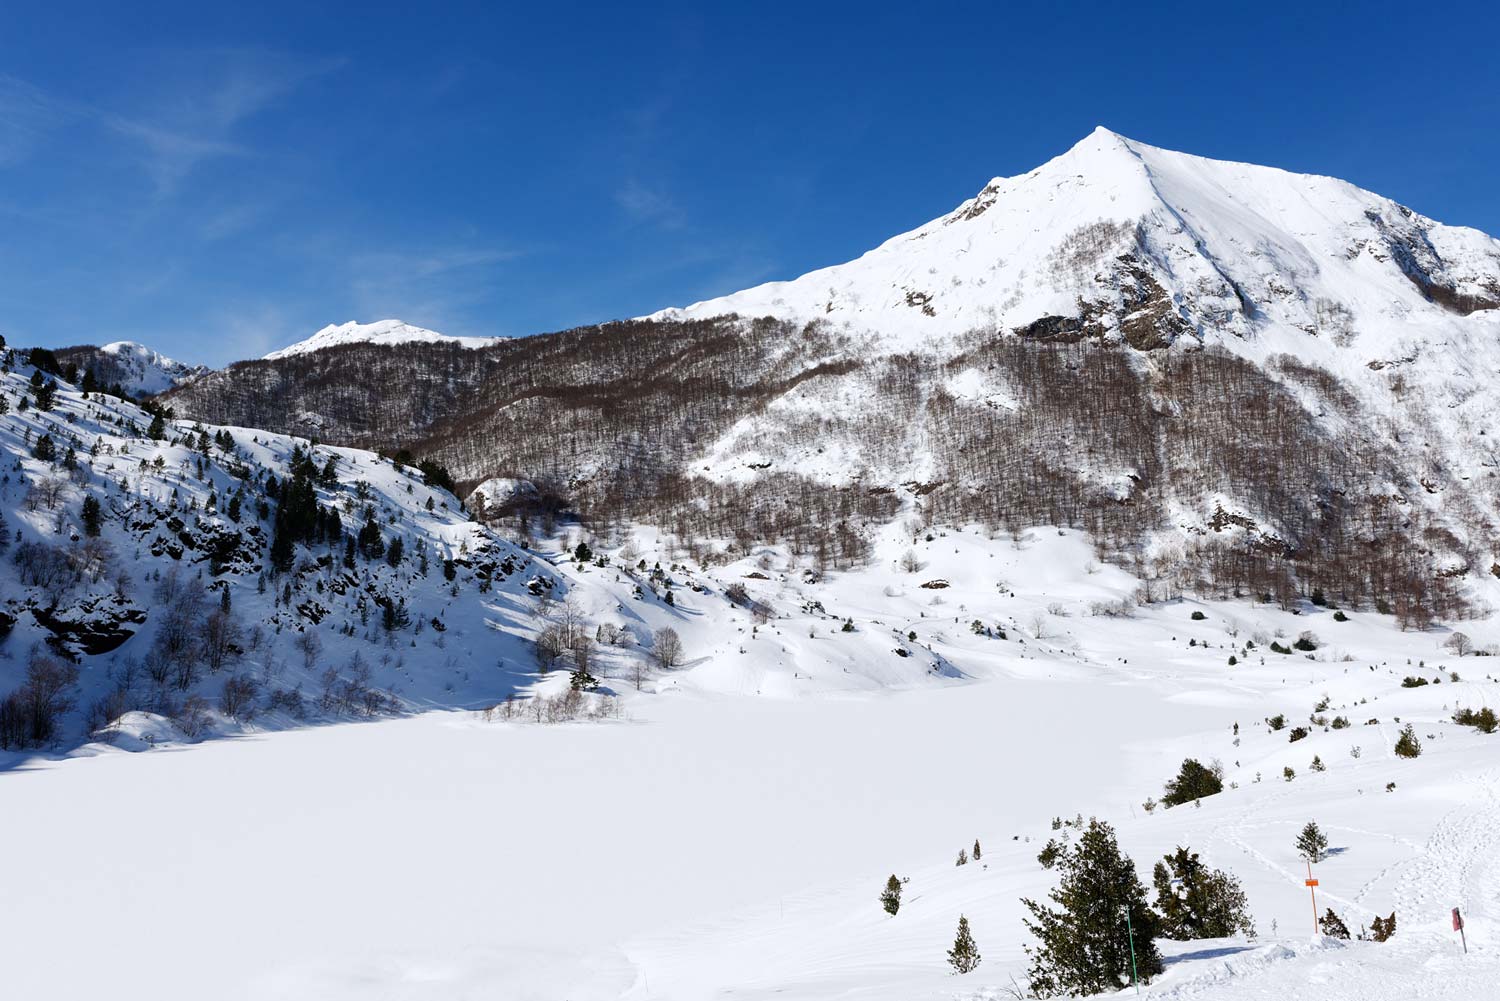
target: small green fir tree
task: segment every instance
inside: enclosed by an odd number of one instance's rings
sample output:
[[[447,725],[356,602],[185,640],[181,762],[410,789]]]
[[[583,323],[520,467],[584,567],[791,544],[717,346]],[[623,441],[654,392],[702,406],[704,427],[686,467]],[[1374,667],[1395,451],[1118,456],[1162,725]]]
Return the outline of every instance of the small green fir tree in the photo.
[[[968,974],[980,965],[981,957],[971,933],[967,918],[961,915],[953,947],[947,953],[948,961],[955,974]]]
[[[1299,855],[1307,861],[1314,864],[1321,862],[1329,844],[1328,839],[1315,822],[1310,821],[1303,828],[1296,840],[1295,847]]]
[[[892,874],[888,879],[883,890],[880,895],[880,902],[883,910],[888,914],[893,916],[897,914],[900,907],[902,891],[902,884],[896,875]]]
[[[1420,756],[1422,752],[1422,746],[1417,738],[1412,725],[1408,723],[1404,727],[1399,736],[1394,748],[1395,754],[1400,757],[1407,758],[1415,758]]]

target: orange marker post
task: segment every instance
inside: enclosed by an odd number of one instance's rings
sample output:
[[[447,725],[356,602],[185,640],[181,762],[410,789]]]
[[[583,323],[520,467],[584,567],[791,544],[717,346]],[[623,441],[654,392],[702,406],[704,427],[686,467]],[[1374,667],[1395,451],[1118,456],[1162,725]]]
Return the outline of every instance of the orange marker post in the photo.
[[[1319,933],[1318,917],[1317,913],[1316,904],[1315,888],[1319,885],[1319,881],[1312,877],[1310,860],[1308,863],[1308,877],[1305,881],[1305,885],[1309,888],[1312,899],[1312,908],[1314,920],[1314,931],[1315,935]]]

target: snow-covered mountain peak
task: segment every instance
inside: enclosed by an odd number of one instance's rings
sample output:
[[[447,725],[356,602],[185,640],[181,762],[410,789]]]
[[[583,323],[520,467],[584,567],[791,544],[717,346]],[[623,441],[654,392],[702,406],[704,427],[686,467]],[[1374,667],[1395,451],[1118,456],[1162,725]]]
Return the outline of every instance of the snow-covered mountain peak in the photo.
[[[1154,149],[1119,134],[1101,125],[1097,127],[1068,150],[1043,166],[1040,170],[1069,167],[1086,168],[1091,172],[1106,170],[1112,166],[1124,169],[1140,161],[1141,149]]]
[[[325,326],[309,338],[265,355],[265,359],[271,360],[309,353],[323,349],[351,343],[398,344],[418,342],[433,343],[456,343],[466,348],[481,348],[497,342],[499,338],[451,336],[412,325],[398,319],[386,319],[369,323],[353,321]]]
[[[1500,243],[1477,231],[1442,225],[1397,203],[1337,179],[1190,155],[1150,146],[1099,127],[1065,152],[1027,173],[995,179],[951,212],[877,247],[854,261],[681,308],[661,310],[652,319],[686,319],[733,313],[822,322],[879,337],[897,351],[970,331],[1001,330],[1044,339],[1116,338],[1143,350],[1168,346],[1180,338],[1261,343],[1264,348],[1300,353],[1312,337],[1344,347],[1359,342],[1358,365],[1392,356],[1420,319],[1440,341],[1473,316],[1500,308]]]

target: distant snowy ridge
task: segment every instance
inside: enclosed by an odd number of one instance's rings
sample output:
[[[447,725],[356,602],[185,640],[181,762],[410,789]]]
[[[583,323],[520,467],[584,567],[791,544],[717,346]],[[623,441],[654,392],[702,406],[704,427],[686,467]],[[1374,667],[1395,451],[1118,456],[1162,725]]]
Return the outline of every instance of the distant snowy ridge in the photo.
[[[132,341],[116,341],[99,347],[81,346],[59,349],[56,354],[64,364],[77,364],[81,370],[92,371],[97,382],[104,386],[120,386],[124,391],[136,395],[154,395],[182,385],[209,371],[206,366],[189,364],[166,356],[148,346]]]
[[[408,324],[398,319],[387,319],[369,323],[349,322],[326,326],[307,339],[269,353],[263,358],[272,360],[305,354],[344,344],[362,343],[391,345],[416,342],[433,343],[456,343],[466,348],[480,348],[499,342],[499,338],[450,336]]]
[[[154,394],[173,387],[208,370],[205,366],[193,365],[175,360],[137,342],[119,341],[103,345],[100,349],[101,353],[112,356],[122,368],[134,374],[134,384],[126,387],[143,393]]]

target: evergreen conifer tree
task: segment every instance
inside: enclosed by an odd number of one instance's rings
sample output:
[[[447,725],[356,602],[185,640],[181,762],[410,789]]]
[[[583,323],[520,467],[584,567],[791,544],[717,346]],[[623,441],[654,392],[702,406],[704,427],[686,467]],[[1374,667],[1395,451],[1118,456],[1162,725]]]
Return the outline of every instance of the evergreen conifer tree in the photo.
[[[1167,782],[1162,800],[1163,805],[1170,807],[1193,801],[1222,791],[1222,780],[1216,770],[1205,766],[1196,760],[1190,758],[1183,761],[1177,776]]]
[[[403,599],[391,598],[382,601],[382,628],[389,633],[397,631],[409,624],[410,618]]]
[[[1325,936],[1340,939],[1347,939],[1351,937],[1347,926],[1330,907],[1326,913],[1319,921],[1319,928]]]
[[[1063,993],[1084,995],[1120,990],[1130,982],[1133,943],[1136,969],[1143,982],[1163,971],[1162,960],[1154,944],[1159,920],[1147,905],[1145,887],[1140,883],[1131,860],[1120,851],[1111,825],[1091,819],[1078,842],[1061,850],[1055,864],[1061,875],[1059,886],[1048,894],[1056,909],[1023,898],[1022,902],[1031,915],[1024,923],[1039,943],[1025,948],[1033,963],[1029,975],[1031,989],[1037,996],[1048,997]]]
[[[367,515],[366,524],[359,530],[358,541],[360,550],[366,559],[374,560],[385,554],[385,547],[379,526],[372,508]]]
[[[880,900],[883,910],[888,914],[893,916],[897,914],[900,908],[902,889],[902,884],[896,875],[892,874],[888,879],[884,889],[880,895]]]
[[[977,968],[981,961],[981,957],[971,933],[967,918],[961,914],[953,947],[947,953],[948,961],[955,974],[965,974]]]
[[[1295,847],[1299,855],[1311,863],[1321,862],[1328,845],[1328,839],[1315,822],[1310,821],[1303,828],[1296,840]]]
[[[269,556],[270,562],[274,571],[279,573],[289,571],[295,562],[295,547],[290,534],[278,525],[274,534]]]
[[[1405,758],[1417,758],[1422,752],[1422,747],[1416,736],[1412,724],[1408,723],[1404,727],[1399,736],[1394,749],[1397,756]]]
[[[97,537],[100,533],[102,522],[102,509],[97,499],[93,495],[89,495],[84,498],[81,511],[81,518],[86,536]]]
[[[1236,878],[1224,871],[1209,869],[1195,852],[1179,847],[1154,866],[1153,881],[1156,892],[1155,906],[1162,918],[1160,933],[1166,938],[1185,940],[1228,937],[1238,933],[1250,937],[1256,933],[1248,911],[1246,897]]]

